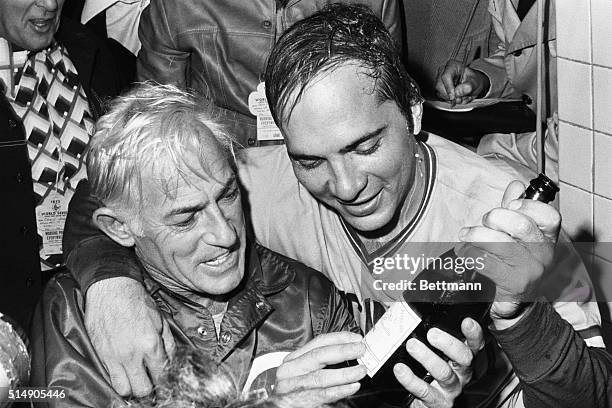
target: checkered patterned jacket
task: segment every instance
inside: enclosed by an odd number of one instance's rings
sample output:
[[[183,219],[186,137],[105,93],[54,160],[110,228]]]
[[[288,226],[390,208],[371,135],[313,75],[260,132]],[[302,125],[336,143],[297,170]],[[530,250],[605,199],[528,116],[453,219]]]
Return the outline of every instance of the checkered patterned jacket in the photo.
[[[12,109],[8,100],[0,92],[0,310],[12,316],[24,327],[28,327],[28,318],[42,290],[43,281],[40,266],[30,161],[29,161],[24,127]],[[123,85],[119,78],[120,67],[116,66],[111,55],[102,42],[91,34],[81,24],[63,18],[56,39],[67,48],[71,60],[76,67],[81,84],[85,90],[92,115],[97,119],[102,113],[104,101],[119,94]]]

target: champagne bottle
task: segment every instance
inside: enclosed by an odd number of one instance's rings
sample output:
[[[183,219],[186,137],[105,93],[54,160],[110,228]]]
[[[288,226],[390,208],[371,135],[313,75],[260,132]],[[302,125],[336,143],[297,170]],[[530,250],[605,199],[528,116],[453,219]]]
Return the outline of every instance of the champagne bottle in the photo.
[[[416,275],[413,281],[424,279],[430,282],[446,282],[430,290],[422,291],[405,291],[403,295],[405,302],[398,308],[391,307],[376,324],[373,330],[383,330],[385,335],[389,335],[399,326],[412,324],[415,328],[401,344],[379,368],[371,378],[366,378],[362,383],[362,392],[356,398],[376,398],[378,406],[407,407],[413,402],[414,396],[406,391],[396,379],[393,370],[394,365],[401,362],[409,366],[414,374],[428,382],[434,380],[424,368],[410,356],[405,347],[407,339],[414,337],[418,339],[444,359],[448,359],[444,354],[428,343],[426,335],[430,329],[436,327],[462,340],[461,323],[467,316],[475,320],[485,329],[489,322],[489,309],[494,298],[496,287],[491,280],[472,269],[458,275],[454,270],[440,267],[458,258],[453,249],[439,256],[442,261],[429,266]],[[520,198],[537,200],[547,203],[554,200],[558,187],[545,175],[541,174],[535,179],[531,180],[530,184]],[[376,353],[368,350],[366,354],[370,353],[369,365],[366,358],[365,366],[370,369]],[[452,288],[465,288],[466,284],[470,284],[474,287],[480,287],[478,291],[456,290]],[[418,320],[398,322],[397,319],[414,319]],[[377,335],[368,333],[366,337],[366,346],[369,334],[372,339]],[[395,317],[386,316],[389,313],[395,313]],[[381,329],[379,325],[387,324],[386,328]],[[397,311],[403,307],[410,309]]]

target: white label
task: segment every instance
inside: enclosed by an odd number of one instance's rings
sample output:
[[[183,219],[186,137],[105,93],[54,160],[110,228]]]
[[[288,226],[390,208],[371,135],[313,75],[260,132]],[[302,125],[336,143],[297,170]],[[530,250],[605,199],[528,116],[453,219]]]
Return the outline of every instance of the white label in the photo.
[[[249,111],[257,117],[257,137],[258,141],[277,140],[284,140],[279,129],[275,124],[268,105],[265,93],[265,83],[262,82],[258,84],[256,91],[250,93],[248,99]]]
[[[374,326],[366,335],[362,341],[366,347],[365,354],[357,361],[366,366],[368,376],[373,377],[380,368],[420,323],[422,319],[418,315],[406,302],[401,301],[399,302],[394,302],[391,306]]]
[[[48,256],[58,254],[62,254],[62,241],[64,226],[68,209],[68,201],[66,197],[54,191],[48,195],[36,209],[36,216],[38,233],[41,234],[43,246],[42,251],[43,256]]]

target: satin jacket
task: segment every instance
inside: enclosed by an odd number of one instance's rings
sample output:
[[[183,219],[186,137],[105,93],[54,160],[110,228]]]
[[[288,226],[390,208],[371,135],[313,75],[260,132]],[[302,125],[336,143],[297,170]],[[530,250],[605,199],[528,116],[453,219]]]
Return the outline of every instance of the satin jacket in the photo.
[[[285,355],[301,346],[319,334],[347,330],[359,332],[345,300],[328,279],[318,272],[258,245],[247,248],[245,279],[229,302],[217,336],[211,314],[205,308],[166,289],[149,278],[145,278],[145,286],[168,321],[177,344],[196,347],[217,363],[224,364],[239,389],[258,390],[264,387],[268,392],[275,379],[275,370]],[[108,375],[88,338],[84,323],[84,298],[76,282],[67,271],[58,274],[51,279],[35,312],[33,326],[32,386],[47,387],[57,386],[66,389],[67,399],[49,401],[49,406],[74,407],[78,406],[110,407],[123,405],[123,399],[112,389]]]
[[[0,310],[12,316],[23,327],[28,327],[28,320],[41,293],[43,280],[41,275],[31,168],[23,124],[15,114],[3,92],[0,92],[0,189],[2,196],[0,203],[0,232]],[[78,71],[79,79],[86,93],[92,114],[96,118],[100,116],[104,100],[116,95],[120,92],[122,84],[120,80],[119,70],[109,52],[99,40],[87,32],[81,24],[63,18],[56,39],[67,48],[71,60]]]
[[[137,75],[139,80],[153,80],[193,89],[204,94],[218,106],[226,110],[222,113],[228,124],[229,133],[235,136],[243,146],[257,146],[255,117],[249,112],[248,99],[250,93],[255,91],[263,76],[267,59],[276,41],[291,25],[323,8],[331,0],[288,0],[286,6],[279,8],[277,0],[235,0],[213,1],[191,0],[153,0],[140,18],[139,35],[142,45],[137,61]],[[358,3],[370,6],[376,15],[381,18],[397,42],[401,43],[401,28],[398,0],[348,0],[347,3]]]

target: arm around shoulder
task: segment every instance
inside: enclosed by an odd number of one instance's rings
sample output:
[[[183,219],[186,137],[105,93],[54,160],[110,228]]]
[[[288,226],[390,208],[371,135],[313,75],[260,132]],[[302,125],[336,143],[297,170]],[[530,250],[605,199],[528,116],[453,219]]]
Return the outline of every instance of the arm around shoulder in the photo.
[[[141,281],[141,269],[133,250],[124,247],[116,243],[97,228],[92,219],[93,212],[102,204],[90,194],[88,181],[81,181],[78,186],[70,204],[63,237],[63,246],[67,266],[85,294],[92,284],[101,280],[116,277],[128,277]]]

